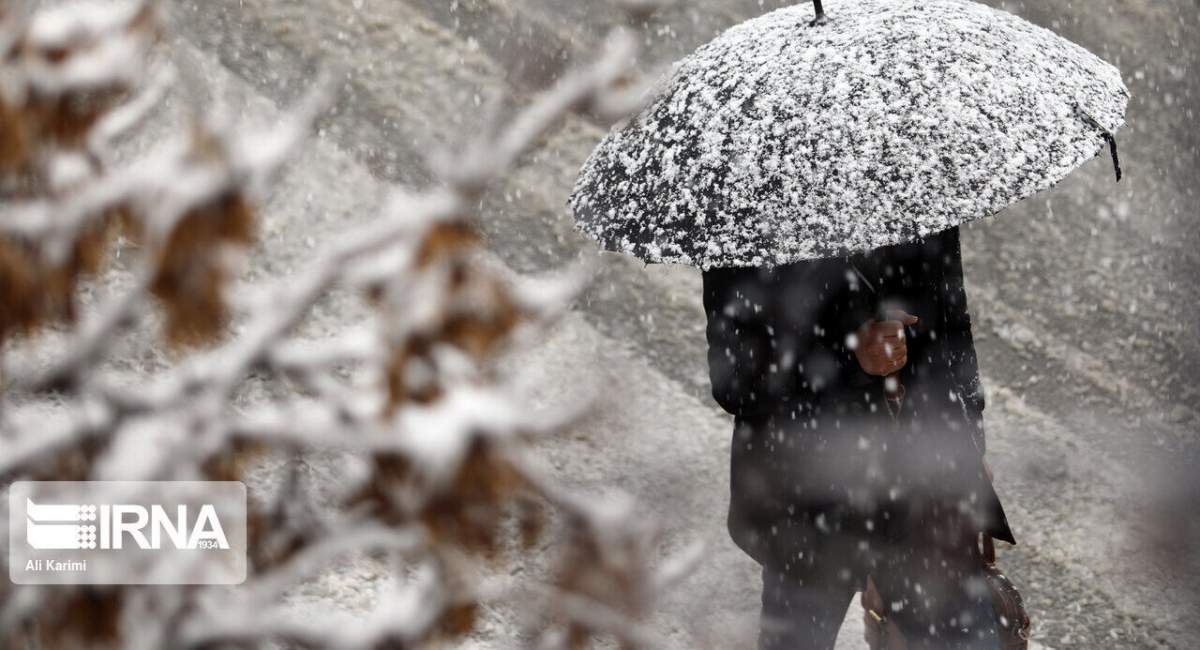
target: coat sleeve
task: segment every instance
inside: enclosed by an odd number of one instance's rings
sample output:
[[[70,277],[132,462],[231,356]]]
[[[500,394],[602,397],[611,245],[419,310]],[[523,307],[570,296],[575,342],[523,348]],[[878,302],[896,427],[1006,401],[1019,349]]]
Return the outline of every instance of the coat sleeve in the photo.
[[[704,272],[704,303],[707,319],[708,364],[713,397],[722,408],[736,416],[764,415],[772,412],[781,396],[772,384],[772,334],[764,318],[764,305],[759,304],[758,290],[751,271],[738,269],[718,269]]]
[[[978,362],[973,340],[971,319],[968,308],[962,265],[959,231],[955,228],[947,232],[944,265],[945,314],[944,319],[947,348],[956,384],[960,387],[966,406],[981,416],[986,405],[979,374]],[[977,435],[980,448],[984,449],[982,431]]]

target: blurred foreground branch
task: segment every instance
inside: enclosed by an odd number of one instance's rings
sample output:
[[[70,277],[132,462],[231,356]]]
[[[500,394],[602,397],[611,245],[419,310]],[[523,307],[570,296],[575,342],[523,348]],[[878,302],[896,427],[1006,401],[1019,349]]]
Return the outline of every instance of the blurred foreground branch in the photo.
[[[442,172],[438,187],[418,194],[397,189],[378,218],[347,231],[299,274],[260,288],[235,308],[226,297],[241,260],[256,238],[256,210],[320,113],[334,100],[323,82],[274,128],[264,133],[213,118],[196,120],[178,137],[127,163],[112,153],[117,141],[143,124],[170,90],[174,74],[150,71],[147,61],[163,30],[161,8],[148,0],[51,7],[28,17],[0,7],[0,333],[9,351],[50,331],[63,335],[52,358],[39,365],[5,364],[0,412],[0,476],[5,480],[243,480],[257,461],[275,455],[352,453],[365,467],[330,513],[320,515],[294,466],[266,499],[252,499],[249,527],[250,575],[244,587],[0,586],[0,641],[6,647],[265,647],[269,644],[345,648],[421,647],[473,633],[486,590],[476,583],[479,562],[497,562],[512,517],[527,552],[535,549],[551,509],[567,526],[556,576],[532,609],[541,611],[533,644],[544,648],[585,646],[596,635],[613,636],[626,647],[649,646],[653,638],[636,625],[658,591],[681,571],[676,563],[661,577],[647,569],[656,532],[635,521],[630,507],[599,504],[565,493],[530,468],[529,442],[566,422],[548,422],[512,396],[494,362],[523,328],[545,326],[577,282],[568,276],[559,291],[533,290],[504,277],[482,260],[474,213],[479,195],[572,110],[597,110],[611,116],[634,105],[633,38],[616,31],[597,62],[565,77],[511,118],[435,164]],[[288,614],[283,595],[351,555],[389,558],[399,581],[361,625],[350,628]],[[161,314],[163,346],[176,349],[178,362],[131,385],[118,383],[104,370],[114,339],[131,335],[154,314]],[[360,294],[374,311],[371,326],[320,342],[301,340],[294,333],[321,300],[336,289]],[[106,281],[107,261],[118,248],[134,258],[113,296],[82,311],[77,305],[81,286]],[[60,416],[32,427],[9,415],[17,399],[51,402]],[[249,379],[278,381],[294,389],[247,406],[238,401]],[[151,446],[132,442],[147,431],[157,432]]]

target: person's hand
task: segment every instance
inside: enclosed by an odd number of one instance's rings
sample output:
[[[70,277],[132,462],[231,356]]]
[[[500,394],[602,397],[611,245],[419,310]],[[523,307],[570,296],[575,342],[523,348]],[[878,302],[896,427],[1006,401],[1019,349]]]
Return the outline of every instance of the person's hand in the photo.
[[[858,344],[854,351],[858,362],[865,372],[874,376],[887,377],[900,371],[907,364],[907,351],[904,328],[915,324],[919,321],[918,317],[897,310],[886,313],[888,320],[881,321],[871,320],[863,324],[856,333]]]

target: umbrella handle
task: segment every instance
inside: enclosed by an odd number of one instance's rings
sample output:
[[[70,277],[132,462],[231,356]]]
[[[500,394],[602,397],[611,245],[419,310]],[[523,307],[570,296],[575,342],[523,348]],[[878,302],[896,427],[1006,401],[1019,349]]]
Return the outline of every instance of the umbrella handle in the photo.
[[[815,15],[814,20],[810,23],[810,27],[814,26],[827,24],[828,20],[823,9],[822,0],[813,0]]]
[[[898,409],[899,406],[903,401],[905,394],[905,388],[900,379],[900,372],[896,372],[884,378],[884,392],[887,400],[894,403]],[[887,305],[881,304],[877,307],[876,316],[876,321],[880,322],[889,320],[891,310]]]
[[[896,372],[889,375],[884,378],[884,390],[885,394],[889,399],[896,400],[902,400],[905,394],[905,388],[900,379],[900,373]]]
[[[885,399],[885,405],[893,420],[897,421],[903,406],[906,394],[906,390],[904,386],[900,381],[899,373],[894,373],[885,378],[884,383],[883,391]]]

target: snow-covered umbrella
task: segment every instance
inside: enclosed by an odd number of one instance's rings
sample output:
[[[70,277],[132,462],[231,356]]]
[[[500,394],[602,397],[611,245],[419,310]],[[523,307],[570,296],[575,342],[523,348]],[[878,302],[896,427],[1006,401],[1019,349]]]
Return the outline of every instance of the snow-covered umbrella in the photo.
[[[613,129],[584,165],[571,200],[579,227],[609,250],[633,254],[650,263],[685,263],[703,268],[774,265],[848,254],[909,241],[991,215],[1054,184],[1109,145],[1119,180],[1114,134],[1123,123],[1129,95],[1118,70],[1081,47],[1013,15],[967,0],[856,0],[836,3],[827,17],[817,0],[768,13],[732,28],[673,67],[647,108],[637,117]]]

